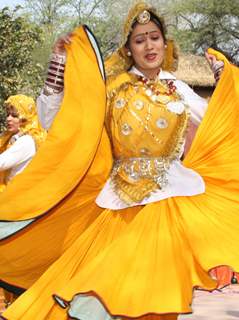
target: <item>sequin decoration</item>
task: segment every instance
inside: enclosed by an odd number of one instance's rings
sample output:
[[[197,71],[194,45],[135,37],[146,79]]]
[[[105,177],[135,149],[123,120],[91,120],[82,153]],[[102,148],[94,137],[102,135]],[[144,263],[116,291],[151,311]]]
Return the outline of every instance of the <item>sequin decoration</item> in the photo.
[[[167,109],[172,112],[178,114],[182,114],[184,112],[185,108],[185,106],[183,102],[179,101],[173,101],[168,103],[167,104]]]
[[[141,100],[136,100],[135,102],[134,100],[134,105],[137,110],[142,110],[144,107],[144,102]]]
[[[157,95],[154,94],[151,96],[151,100],[154,102],[158,101],[157,100]]]
[[[171,98],[169,96],[165,95],[158,95],[156,99],[156,101],[162,104],[166,104],[170,102],[171,100]]]
[[[118,99],[117,99],[115,103],[115,108],[119,109],[123,108],[126,104],[126,100],[122,98]]]
[[[140,150],[140,154],[143,155],[150,155],[150,153],[149,149],[145,148],[141,148]]]
[[[130,127],[127,123],[124,123],[121,127],[121,131],[123,135],[128,136],[132,131],[131,125]]]
[[[166,119],[162,118],[158,118],[160,119],[157,119],[156,124],[157,127],[161,129],[164,129],[168,127],[168,123]]]
[[[145,92],[147,96],[151,97],[153,93],[151,89],[146,89]]]

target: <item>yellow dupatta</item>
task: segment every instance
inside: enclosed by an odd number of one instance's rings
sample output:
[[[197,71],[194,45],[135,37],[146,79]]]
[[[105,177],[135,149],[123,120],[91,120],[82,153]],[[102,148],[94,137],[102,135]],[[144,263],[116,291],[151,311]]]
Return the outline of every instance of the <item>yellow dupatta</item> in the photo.
[[[95,53],[84,28],[81,27],[75,30],[71,45],[68,49],[67,63],[65,73],[65,95],[59,112],[48,134],[46,141],[24,173],[16,178],[10,183],[6,192],[0,196],[0,220],[23,220],[33,218],[43,214],[52,208],[71,192],[74,190],[90,168],[99,147],[105,149],[104,153],[109,155],[106,159],[104,164],[96,164],[93,170],[99,167],[100,172],[96,173],[103,176],[105,181],[111,167],[111,161],[110,148],[106,134],[103,130],[106,103],[105,84],[100,73]]]

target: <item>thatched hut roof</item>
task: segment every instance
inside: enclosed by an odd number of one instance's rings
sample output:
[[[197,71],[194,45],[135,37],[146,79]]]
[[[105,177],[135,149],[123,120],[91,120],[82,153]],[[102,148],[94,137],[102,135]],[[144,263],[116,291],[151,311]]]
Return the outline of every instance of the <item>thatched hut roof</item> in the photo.
[[[205,58],[206,57],[190,54],[180,54],[179,56],[178,67],[177,71],[173,72],[178,79],[182,80],[188,84],[192,86],[197,86],[210,87],[214,86],[215,82],[213,74]]]

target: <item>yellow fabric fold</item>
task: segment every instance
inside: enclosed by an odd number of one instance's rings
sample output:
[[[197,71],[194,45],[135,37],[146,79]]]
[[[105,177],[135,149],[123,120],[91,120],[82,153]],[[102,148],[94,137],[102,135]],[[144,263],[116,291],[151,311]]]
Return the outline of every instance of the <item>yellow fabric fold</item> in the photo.
[[[67,63],[65,73],[65,95],[59,112],[48,134],[46,141],[24,173],[15,178],[13,182],[10,183],[6,191],[0,195],[0,220],[23,220],[36,217],[43,214],[53,207],[72,191],[83,178],[90,166],[94,158],[101,139],[105,113],[105,105],[106,101],[105,84],[100,73],[95,53],[83,27],[81,27],[75,30],[71,45],[68,49]],[[110,156],[102,166],[109,170],[111,166],[111,159]],[[103,172],[102,175],[106,178],[108,173]],[[107,144],[107,137],[105,136],[104,140]]]
[[[204,177],[215,179],[217,184],[223,186],[226,182],[228,187],[231,182],[234,184],[233,188],[238,188],[237,182],[239,178],[239,172],[236,167],[238,160],[239,134],[238,128],[239,112],[239,69],[229,63],[227,59],[219,52],[209,48],[209,53],[214,54],[217,59],[224,61],[225,66],[223,72],[208,106],[208,109],[198,130],[189,153],[184,161],[185,165],[196,170]]]

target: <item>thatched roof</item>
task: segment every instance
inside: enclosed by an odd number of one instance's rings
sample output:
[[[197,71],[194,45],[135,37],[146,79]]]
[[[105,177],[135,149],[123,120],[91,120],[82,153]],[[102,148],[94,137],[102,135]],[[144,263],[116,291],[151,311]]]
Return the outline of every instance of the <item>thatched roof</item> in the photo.
[[[178,69],[174,73],[177,78],[183,81],[192,86],[196,86],[211,87],[215,84],[215,80],[214,79],[213,74],[205,58],[206,57],[189,54],[180,54],[179,56]]]

